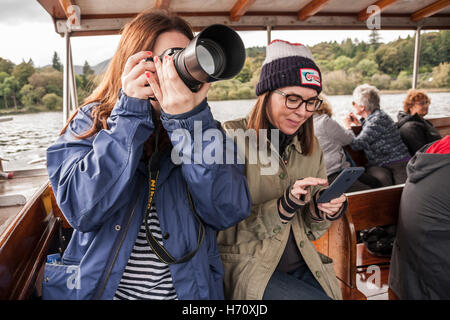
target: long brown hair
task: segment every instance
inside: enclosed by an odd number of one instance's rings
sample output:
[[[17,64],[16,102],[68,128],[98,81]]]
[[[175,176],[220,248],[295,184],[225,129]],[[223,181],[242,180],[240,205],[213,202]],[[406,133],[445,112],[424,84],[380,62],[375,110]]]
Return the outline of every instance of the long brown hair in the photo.
[[[67,122],[61,132],[62,135],[81,107],[94,102],[99,102],[100,104],[94,107],[91,112],[93,123],[92,127],[86,132],[75,137],[83,139],[93,136],[102,129],[108,129],[107,122],[113,108],[118,99],[118,94],[121,87],[121,76],[128,58],[132,55],[138,52],[152,50],[159,35],[165,32],[174,30],[184,34],[188,39],[193,39],[193,33],[191,28],[186,21],[166,10],[153,10],[153,9],[139,14],[122,29],[120,42],[117,49],[104,74],[100,83],[90,96],[86,98],[81,106],[76,109]]]
[[[320,93],[319,98],[322,99],[322,102],[320,106],[315,112],[315,114],[320,115],[325,114],[329,116],[331,118],[333,114],[333,112],[329,101],[325,95]]]
[[[271,93],[272,92],[268,91],[259,96],[249,116],[248,127],[249,129],[253,129],[257,132],[259,132],[259,129],[268,129],[267,107]],[[303,154],[308,155],[312,154],[314,146],[314,138],[313,117],[311,116],[302,125],[299,131],[298,136]],[[257,134],[258,139],[260,134]]]

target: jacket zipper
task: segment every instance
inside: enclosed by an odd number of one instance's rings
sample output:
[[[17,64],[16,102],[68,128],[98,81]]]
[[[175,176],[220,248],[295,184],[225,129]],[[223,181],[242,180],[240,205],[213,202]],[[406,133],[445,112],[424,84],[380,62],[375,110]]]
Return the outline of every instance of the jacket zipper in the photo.
[[[124,241],[128,230],[135,212],[136,207],[138,201],[136,201],[129,219],[125,230],[124,230],[122,238],[114,255],[114,257],[111,263],[108,271],[105,277],[105,279],[100,289],[100,291],[97,297],[97,300],[100,300],[104,290],[107,282],[111,273],[116,260],[119,252]]]

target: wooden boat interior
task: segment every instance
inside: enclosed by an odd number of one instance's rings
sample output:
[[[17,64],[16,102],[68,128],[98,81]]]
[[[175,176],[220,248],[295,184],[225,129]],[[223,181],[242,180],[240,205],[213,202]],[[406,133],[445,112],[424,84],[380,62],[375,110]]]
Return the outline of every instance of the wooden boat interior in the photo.
[[[20,211],[7,221],[3,218],[3,226],[0,235],[0,299],[27,299],[39,297],[43,268],[48,254],[57,252],[59,245],[59,232],[66,234],[71,232],[72,228],[67,222],[57,204],[45,170],[20,173],[16,178],[21,182],[17,185],[13,184],[14,179],[0,181],[1,191],[9,190],[10,194],[18,191],[27,198],[26,204],[11,207],[9,213]],[[371,190],[348,193],[348,208],[344,217],[334,222],[325,235],[314,243],[318,251],[332,258],[337,277],[340,283],[344,299],[349,300],[379,299],[383,300],[396,298],[395,294],[388,289],[389,259],[376,257],[370,254],[361,243],[357,243],[356,232],[368,228],[396,223],[403,185],[397,185]],[[450,131],[450,117],[431,120],[443,135]],[[378,285],[373,277],[373,266],[380,267],[380,277]],[[5,207],[0,207],[0,217],[6,215]],[[31,193],[37,188],[37,192]]]
[[[225,24],[237,30],[266,30],[269,42],[272,30],[335,30],[352,29],[367,30],[370,14],[368,10],[375,2],[384,16],[379,28],[397,30],[401,29],[414,30],[419,37],[421,30],[450,29],[450,7],[448,1],[424,0],[420,1],[402,0],[377,1],[373,0],[347,0],[335,1],[285,0],[281,1],[251,0],[222,1],[216,0],[195,1],[183,0],[136,0],[132,2],[115,0],[37,0],[53,21],[55,32],[65,37],[64,110],[64,120],[78,106],[70,37],[119,34],[124,25],[140,12],[151,7],[169,9],[184,18],[198,31],[213,23]],[[11,180],[0,181],[0,193],[11,206],[0,206],[0,299],[31,299],[40,297],[40,285],[47,254],[56,252],[59,247],[59,236],[72,230],[58,207],[46,172],[23,172]],[[387,287],[389,267],[387,259],[381,260],[368,254],[361,245],[356,243],[356,232],[364,228],[396,222],[403,184],[386,188],[348,194],[349,202],[348,210],[343,218],[334,222],[326,234],[315,243],[318,250],[334,259],[336,273],[341,284],[344,299],[385,299],[394,297]],[[374,289],[370,284],[369,266],[375,264],[382,267],[381,286]],[[450,117],[430,120],[442,134],[450,134]],[[358,165],[363,165],[366,161],[363,153],[348,150]],[[415,69],[413,78],[417,80],[418,68]],[[415,55],[420,52],[417,41]],[[417,68],[419,60],[414,59]]]

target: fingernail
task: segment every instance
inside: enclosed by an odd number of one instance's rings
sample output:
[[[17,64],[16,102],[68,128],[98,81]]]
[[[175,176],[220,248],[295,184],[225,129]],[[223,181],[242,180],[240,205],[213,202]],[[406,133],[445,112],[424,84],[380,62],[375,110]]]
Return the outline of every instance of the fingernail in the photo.
[[[145,52],[149,55],[152,55],[152,52],[150,51]]]
[[[146,77],[149,78],[150,78],[150,73],[149,72],[145,72]]]
[[[159,57],[157,56],[154,57],[154,62],[158,63],[159,61]]]

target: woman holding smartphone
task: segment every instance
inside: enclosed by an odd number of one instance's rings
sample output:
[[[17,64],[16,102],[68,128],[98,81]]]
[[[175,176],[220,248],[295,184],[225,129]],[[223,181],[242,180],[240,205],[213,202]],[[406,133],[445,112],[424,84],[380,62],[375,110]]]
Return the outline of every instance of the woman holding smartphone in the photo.
[[[223,299],[223,266],[219,256],[216,240],[216,231],[230,227],[248,216],[251,204],[242,165],[209,163],[204,162],[176,165],[171,158],[173,132],[179,128],[193,136],[193,122],[200,122],[203,130],[221,128],[213,118],[206,100],[209,84],[205,84],[194,94],[178,76],[171,57],[158,57],[168,49],[185,47],[194,36],[185,20],[162,11],[151,11],[140,14],[124,28],[119,45],[99,86],[69,120],[60,137],[47,151],[47,163],[50,180],[59,206],[74,230],[71,240],[62,258],[62,264],[46,264],[43,286],[43,299]],[[193,139],[186,139],[193,142],[177,152],[187,157],[194,156],[213,144],[224,147],[223,141],[203,141],[201,147],[194,148]],[[154,56],[153,62],[145,60]]]
[[[263,129],[268,129],[266,136],[260,134],[258,146],[252,145],[249,138],[241,149],[249,152],[245,153],[245,170],[252,200],[251,216],[234,226],[218,234],[219,249],[225,268],[224,282],[226,298],[239,299],[341,299],[341,292],[333,269],[332,260],[316,251],[312,242],[325,233],[332,221],[341,217],[346,208],[346,197],[342,195],[326,203],[316,203],[321,191],[328,185],[323,154],[314,133],[312,116],[321,103],[318,96],[322,89],[321,74],[308,48],[302,45],[274,39],[267,47],[266,56],[256,90],[258,99],[248,117],[223,123],[224,128],[231,134],[234,130],[256,130],[257,135]],[[265,158],[266,152],[260,152],[265,143],[274,150],[279,167],[275,174],[263,175],[263,170],[271,160]],[[248,157],[255,153],[260,155],[256,164]]]

